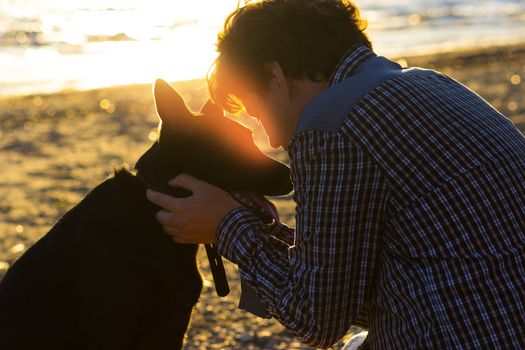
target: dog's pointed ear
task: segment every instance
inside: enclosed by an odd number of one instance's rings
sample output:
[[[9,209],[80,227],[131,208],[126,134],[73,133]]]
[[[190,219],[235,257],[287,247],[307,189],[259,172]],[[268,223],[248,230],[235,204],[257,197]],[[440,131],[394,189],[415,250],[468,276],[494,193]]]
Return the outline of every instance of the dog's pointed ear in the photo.
[[[216,104],[210,99],[208,99],[201,108],[200,113],[204,114],[202,115],[207,115],[224,116],[224,111]]]
[[[193,115],[186,105],[181,95],[168,83],[161,79],[157,79],[154,85],[154,98],[157,111],[158,114],[163,123],[170,124],[176,124],[182,122],[184,119]]]

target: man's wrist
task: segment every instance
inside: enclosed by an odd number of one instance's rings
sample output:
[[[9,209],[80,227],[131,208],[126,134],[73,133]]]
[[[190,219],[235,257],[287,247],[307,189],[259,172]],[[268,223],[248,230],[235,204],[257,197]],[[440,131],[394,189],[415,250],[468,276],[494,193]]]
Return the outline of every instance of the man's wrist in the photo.
[[[259,218],[246,208],[242,207],[239,207],[232,210],[225,215],[218,226],[216,236],[216,246],[220,255],[235,263],[238,263],[236,256],[237,252],[236,244],[240,241],[240,236],[249,234],[250,228],[261,225],[264,225]]]

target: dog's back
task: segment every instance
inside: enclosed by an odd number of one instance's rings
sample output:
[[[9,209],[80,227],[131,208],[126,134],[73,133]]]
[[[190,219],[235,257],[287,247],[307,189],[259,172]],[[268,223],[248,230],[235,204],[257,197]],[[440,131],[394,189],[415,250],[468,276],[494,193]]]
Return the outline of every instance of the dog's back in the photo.
[[[156,208],[145,200],[145,189],[138,179],[127,172],[120,171],[112,178],[99,185],[57,223],[52,230],[28,250],[10,269],[0,284],[0,341],[6,349],[162,349],[180,346],[190,318],[192,308],[199,296],[202,284],[195,262],[196,246],[175,244],[164,234],[154,218]]]

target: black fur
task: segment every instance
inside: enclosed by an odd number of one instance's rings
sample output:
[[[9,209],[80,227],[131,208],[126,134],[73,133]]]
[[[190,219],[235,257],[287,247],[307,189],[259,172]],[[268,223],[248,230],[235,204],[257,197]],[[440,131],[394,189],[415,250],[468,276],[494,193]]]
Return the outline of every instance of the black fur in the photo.
[[[249,190],[262,194],[287,194],[291,189],[288,167],[265,156],[254,146],[249,131],[223,117],[217,112],[194,116],[188,111],[179,95],[164,82],[158,81],[155,88],[157,109],[163,123],[160,140],[151,147],[137,163],[138,177],[125,170],[116,171],[115,176],[103,182],[93,190],[76,206],[63,216],[50,232],[33,245],[9,270],[0,284],[0,349],[18,350],[41,349],[65,350],[80,349],[100,350],[141,349],[180,349],[194,307],[203,286],[196,264],[197,245],[177,245],[164,233],[155,219],[155,214],[159,209],[145,199],[145,185],[181,196],[188,195],[185,191],[169,189],[167,181],[183,171],[227,189]]]

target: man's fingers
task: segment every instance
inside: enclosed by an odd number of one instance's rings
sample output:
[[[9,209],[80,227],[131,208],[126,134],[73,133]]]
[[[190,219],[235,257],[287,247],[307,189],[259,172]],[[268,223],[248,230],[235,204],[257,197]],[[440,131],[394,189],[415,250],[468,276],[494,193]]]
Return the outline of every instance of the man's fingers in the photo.
[[[163,231],[167,234],[171,236],[173,238],[177,236],[178,236],[179,232],[181,231],[174,227],[162,226]]]
[[[169,195],[151,190],[148,189],[146,193],[147,199],[153,203],[167,210],[172,212],[176,212],[179,207],[180,209],[180,204],[179,202],[184,199],[175,198]]]
[[[187,174],[181,174],[176,177],[168,182],[169,185],[173,187],[180,187],[187,190],[191,192],[195,192],[195,191],[198,187],[202,181],[195,178]]]
[[[181,244],[192,244],[192,242],[190,241],[182,235],[172,234],[171,237],[173,241],[173,242]]]
[[[164,226],[175,227],[177,224],[177,216],[174,214],[170,212],[165,210],[161,210],[156,214],[156,218],[159,223]]]
[[[180,233],[185,232],[180,227],[176,226],[170,226],[162,225],[162,229],[164,232],[165,233],[172,237],[172,238],[177,240],[177,242],[182,243],[181,240],[183,240],[183,235]]]
[[[163,229],[166,234],[168,234],[175,243],[184,244],[188,244],[192,243],[185,235],[181,234],[181,230],[177,228],[173,227],[169,227],[163,226]]]

